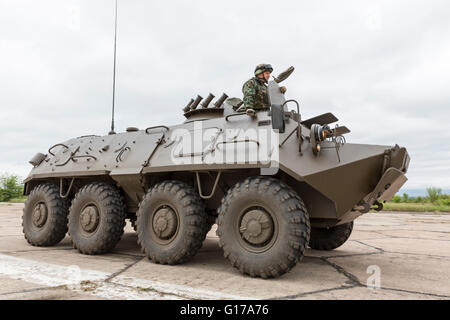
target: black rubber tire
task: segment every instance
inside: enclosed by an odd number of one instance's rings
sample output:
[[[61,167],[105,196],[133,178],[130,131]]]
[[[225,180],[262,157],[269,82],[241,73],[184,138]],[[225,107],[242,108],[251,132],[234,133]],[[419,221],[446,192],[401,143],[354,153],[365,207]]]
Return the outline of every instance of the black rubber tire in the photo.
[[[68,201],[60,197],[59,189],[56,185],[49,183],[45,183],[37,186],[32,190],[28,197],[23,210],[22,223],[23,231],[26,241],[34,246],[51,246],[60,242],[65,236],[67,229]],[[41,202],[44,203],[47,208],[47,218],[44,225],[41,227],[34,226],[32,220],[33,211],[36,205]]]
[[[345,243],[349,238],[352,232],[353,228],[353,221],[348,223],[336,226],[328,229],[324,228],[312,228],[309,246],[313,249],[318,250],[333,250],[339,247]]]
[[[243,273],[254,277],[269,278],[278,277],[292,269],[302,258],[309,240],[310,228],[309,216],[302,200],[294,190],[284,183],[276,179],[268,177],[250,177],[238,183],[228,191],[219,208],[218,227],[216,233],[219,237],[219,244],[224,252],[224,257],[228,259],[232,265]],[[246,248],[240,239],[239,224],[240,214],[252,206],[264,207],[272,216],[273,226],[277,225],[277,233],[272,236],[273,244],[262,252],[253,252]]]
[[[119,191],[115,186],[101,182],[88,184],[84,186],[76,194],[69,211],[69,235],[71,236],[73,245],[80,253],[91,255],[106,253],[112,250],[120,240],[124,231],[126,214],[123,199]],[[91,203],[96,206],[99,212],[100,217],[97,228],[90,233],[83,231],[80,221],[80,215],[84,207]]]
[[[207,232],[207,217],[202,200],[192,187],[182,182],[174,180],[169,180],[157,184],[149,190],[140,204],[137,214],[137,219],[136,223],[137,227],[138,242],[146,256],[156,263],[175,265],[185,262],[194,256],[201,247]],[[168,243],[159,243],[154,239],[157,235],[153,228],[152,220],[154,214],[163,206],[169,206],[177,215],[178,220],[176,233],[172,237],[168,239]]]

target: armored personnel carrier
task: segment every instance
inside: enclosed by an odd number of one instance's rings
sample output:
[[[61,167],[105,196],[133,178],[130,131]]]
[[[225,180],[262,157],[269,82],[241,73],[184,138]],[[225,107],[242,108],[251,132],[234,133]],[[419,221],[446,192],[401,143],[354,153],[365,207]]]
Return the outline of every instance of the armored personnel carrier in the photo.
[[[261,111],[242,110],[240,99],[229,99],[225,93],[214,103],[212,93],[204,100],[199,96],[191,101],[183,110],[186,121],[174,126],[157,125],[142,129],[131,127],[124,132],[100,136],[92,135],[75,138],[51,146],[46,154],[39,153],[29,162],[34,166],[25,182],[25,193],[28,197],[23,213],[23,231],[28,243],[37,246],[52,246],[62,240],[68,231],[75,248],[84,254],[101,254],[113,250],[123,234],[126,219],[130,220],[137,233],[139,245],[153,262],[165,264],[180,264],[196,254],[212,225],[216,222],[220,246],[230,263],[246,275],[265,278],[276,277],[289,271],[303,256],[307,246],[319,250],[332,250],[342,245],[350,236],[356,218],[372,209],[381,210],[383,201],[390,200],[405,182],[409,159],[406,149],[398,146],[367,145],[347,143],[344,136],[351,131],[347,127],[335,125],[338,120],[331,112],[302,120],[299,102],[285,98],[286,88],[279,85],[293,72],[292,67],[268,83],[270,109]]]

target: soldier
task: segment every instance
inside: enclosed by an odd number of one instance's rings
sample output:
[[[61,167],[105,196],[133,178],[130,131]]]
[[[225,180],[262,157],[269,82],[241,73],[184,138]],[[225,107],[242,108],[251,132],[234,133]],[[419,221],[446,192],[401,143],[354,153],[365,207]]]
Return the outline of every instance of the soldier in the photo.
[[[254,73],[255,77],[247,81],[243,86],[242,90],[244,95],[243,102],[243,109],[245,110],[252,109],[256,111],[264,110],[270,108],[269,103],[267,89],[267,83],[273,70],[272,66],[269,64],[259,64],[255,69]]]

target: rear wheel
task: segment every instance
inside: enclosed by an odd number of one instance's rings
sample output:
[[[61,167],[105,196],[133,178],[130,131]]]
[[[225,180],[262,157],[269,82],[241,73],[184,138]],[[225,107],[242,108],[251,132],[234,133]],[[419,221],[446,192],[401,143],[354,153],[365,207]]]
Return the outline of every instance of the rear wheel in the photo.
[[[223,199],[219,211],[217,235],[219,236],[219,244],[223,249],[225,257],[230,261],[232,265],[243,273],[255,277],[270,278],[279,276],[289,271],[302,258],[309,239],[310,228],[308,214],[301,198],[289,186],[278,180],[266,177],[252,177],[240,182],[230,189]]]
[[[352,232],[353,226],[353,221],[351,222],[326,229],[327,228],[311,228],[311,237],[309,245],[312,249],[321,250],[333,250],[339,247],[345,243],[349,238]]]
[[[195,255],[200,248],[208,230],[208,224],[207,217],[202,200],[192,187],[182,182],[171,180],[159,183],[149,190],[139,206],[136,224],[137,228],[138,242],[147,256],[156,263],[169,264],[178,264],[186,261]]]
[[[38,246],[51,246],[60,242],[65,236],[67,229],[68,201],[60,197],[59,188],[55,185],[50,183],[46,183],[37,186],[29,195],[24,207],[22,219],[23,232],[26,239],[31,245]]]
[[[113,249],[120,240],[124,230],[126,213],[121,194],[117,188],[107,183],[93,183],[85,186],[79,190],[72,202],[69,215],[69,231],[74,247],[84,254],[98,254],[105,253]]]

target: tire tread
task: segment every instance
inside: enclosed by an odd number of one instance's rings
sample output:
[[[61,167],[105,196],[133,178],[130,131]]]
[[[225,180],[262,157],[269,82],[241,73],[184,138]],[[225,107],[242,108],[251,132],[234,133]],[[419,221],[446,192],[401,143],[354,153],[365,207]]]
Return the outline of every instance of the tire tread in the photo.
[[[59,189],[55,184],[49,183],[45,183],[37,186],[30,193],[23,209],[22,222],[24,236],[28,243],[34,246],[52,246],[60,242],[65,236],[67,232],[68,214],[68,201],[60,197]],[[30,200],[35,196],[39,196],[39,194],[45,195],[50,199],[48,204],[46,202],[47,210],[55,212],[50,217],[50,221],[49,229],[46,230],[46,234],[44,238],[40,240],[34,239],[28,232],[25,224],[27,211],[30,204]]]
[[[208,223],[203,201],[201,199],[192,187],[180,181],[174,180],[168,180],[159,183],[149,190],[139,205],[136,222],[137,227],[138,243],[147,257],[156,263],[174,265],[184,263],[195,255],[201,247],[208,231]],[[173,252],[169,257],[157,255],[144,245],[144,236],[143,232],[145,215],[144,208],[146,208],[152,200],[152,197],[158,193],[166,193],[170,194],[172,198],[182,204],[183,210],[178,214],[183,214],[187,220],[186,223],[186,229],[184,233],[185,238],[183,243],[183,247]]]
[[[218,210],[218,227],[216,233],[219,237],[219,246],[223,249],[224,257],[228,259],[234,267],[238,269],[243,273],[252,277],[271,278],[277,277],[290,271],[302,258],[309,240],[310,226],[308,213],[302,200],[295,191],[283,182],[274,178],[268,177],[257,176],[247,178],[237,184],[233,187],[229,189]],[[287,215],[287,220],[290,226],[289,242],[289,247],[283,254],[283,258],[279,261],[274,259],[273,263],[263,268],[247,264],[241,259],[233,253],[233,248],[223,240],[223,236],[229,226],[225,226],[224,219],[234,198],[240,194],[241,190],[252,191],[256,191],[259,193],[269,193],[279,202],[280,208],[280,214]]]
[[[124,232],[126,212],[124,202],[122,196],[117,188],[110,184],[102,182],[95,182],[84,186],[76,194],[69,211],[69,226],[77,221],[71,221],[78,216],[73,212],[75,204],[86,196],[91,195],[95,195],[102,208],[103,219],[107,224],[106,228],[107,232],[102,232],[100,235],[99,240],[94,243],[90,243],[84,244],[73,241],[73,247],[83,254],[93,255],[105,253],[111,251],[117,244],[120,240]],[[69,229],[69,235],[71,232],[70,227]]]

